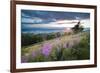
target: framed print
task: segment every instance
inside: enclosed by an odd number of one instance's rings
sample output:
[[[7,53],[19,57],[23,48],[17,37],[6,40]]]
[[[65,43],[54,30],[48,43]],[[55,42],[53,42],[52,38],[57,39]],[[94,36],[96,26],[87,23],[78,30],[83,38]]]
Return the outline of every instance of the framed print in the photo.
[[[51,3],[41,2],[21,1],[11,1],[11,72],[21,72],[34,71],[51,70],[68,69],[79,68],[83,68],[96,67],[97,65],[97,7],[92,5],[83,5],[71,4]]]

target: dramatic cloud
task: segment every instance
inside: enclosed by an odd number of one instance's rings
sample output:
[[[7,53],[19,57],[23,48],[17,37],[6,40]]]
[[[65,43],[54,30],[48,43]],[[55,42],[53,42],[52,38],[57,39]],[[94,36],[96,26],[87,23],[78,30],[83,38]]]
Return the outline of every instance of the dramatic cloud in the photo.
[[[71,12],[63,12],[49,11],[44,11],[30,10],[22,10],[21,13],[21,21],[22,25],[21,29],[22,27],[22,32],[27,31],[34,32],[41,31],[39,32],[43,31],[47,31],[45,32],[55,30],[60,30],[64,28],[71,28],[75,26],[79,21],[80,19],[81,25],[85,28],[89,28],[90,26],[90,14],[88,13]]]

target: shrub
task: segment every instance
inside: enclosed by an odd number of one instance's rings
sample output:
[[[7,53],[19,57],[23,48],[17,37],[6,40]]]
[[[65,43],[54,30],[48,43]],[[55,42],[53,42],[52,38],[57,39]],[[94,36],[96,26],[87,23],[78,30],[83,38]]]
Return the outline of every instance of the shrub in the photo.
[[[77,59],[77,55],[75,53],[76,51],[72,48],[66,48],[65,50],[64,48],[63,55],[63,60],[76,60]]]
[[[81,60],[82,59],[89,59],[90,57],[90,47],[89,36],[90,38],[89,34],[84,33],[86,34],[82,37],[84,38],[81,38],[80,43],[72,48],[75,48],[77,57],[77,59]]]
[[[35,57],[30,56],[28,61],[31,62],[41,62],[45,61],[45,57],[44,56],[40,54],[41,55],[38,55]]]

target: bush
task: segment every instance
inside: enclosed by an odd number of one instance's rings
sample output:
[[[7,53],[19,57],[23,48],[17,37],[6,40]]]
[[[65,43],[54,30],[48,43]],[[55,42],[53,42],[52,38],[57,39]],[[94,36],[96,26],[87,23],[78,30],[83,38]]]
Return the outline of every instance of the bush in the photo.
[[[63,55],[63,60],[76,60],[77,59],[77,55],[75,53],[76,51],[72,48],[66,48],[65,50],[64,48]]]
[[[43,41],[53,39],[57,37],[56,35],[59,33],[53,33],[45,34],[47,33],[43,34],[39,34],[29,33],[22,33],[21,36],[21,46],[26,46],[38,43],[43,42]]]
[[[85,34],[78,45],[77,45],[72,48],[75,48],[77,57],[77,59],[81,60],[82,59],[89,59],[90,57],[90,45],[89,36],[90,38],[89,34]]]

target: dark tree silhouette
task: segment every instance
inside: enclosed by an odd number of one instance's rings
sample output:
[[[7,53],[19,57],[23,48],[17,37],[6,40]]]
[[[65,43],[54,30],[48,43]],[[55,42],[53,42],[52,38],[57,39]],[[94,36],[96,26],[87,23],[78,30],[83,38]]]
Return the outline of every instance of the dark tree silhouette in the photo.
[[[75,32],[73,33],[77,33],[83,30],[83,27],[80,27],[81,23],[80,21],[71,29]]]

